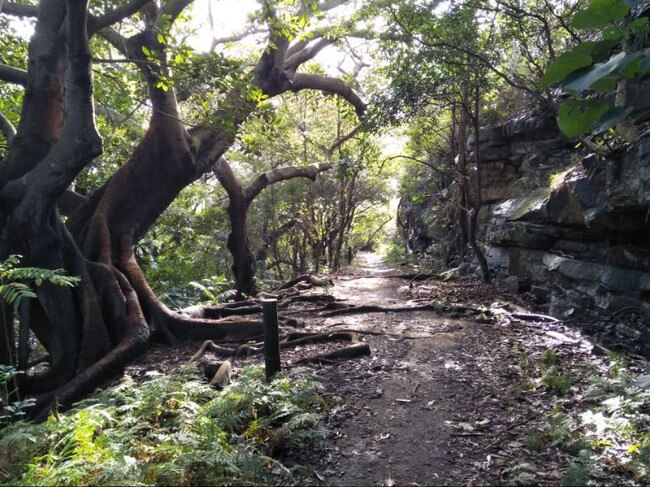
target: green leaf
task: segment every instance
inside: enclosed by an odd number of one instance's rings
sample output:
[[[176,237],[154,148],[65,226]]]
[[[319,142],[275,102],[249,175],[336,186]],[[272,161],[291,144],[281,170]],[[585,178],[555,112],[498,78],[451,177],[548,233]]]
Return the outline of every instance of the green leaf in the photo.
[[[611,74],[624,68],[638,57],[638,53],[629,53],[621,52],[613,57],[605,63],[599,63],[595,64],[589,68],[579,72],[565,80],[561,85],[563,89],[574,92],[578,95],[590,88],[593,83]]]
[[[581,68],[591,65],[592,59],[590,53],[592,46],[586,43],[582,43],[570,51],[561,55],[548,67],[541,80],[540,85],[543,89],[566,78],[571,73]]]
[[[619,42],[625,39],[627,35],[626,29],[620,27],[614,26],[607,26],[602,30],[603,38],[606,40],[611,40]]]
[[[648,26],[650,19],[647,17],[640,17],[636,19],[635,19],[625,26],[630,31],[634,31],[643,29]]]
[[[591,0],[589,7],[585,10],[576,13],[572,21],[573,26],[578,29],[602,28],[615,21],[622,19],[629,11],[628,5],[622,0]]]
[[[610,93],[616,90],[617,86],[617,81],[616,77],[612,76],[607,76],[591,84],[591,88],[596,91],[603,93]]]
[[[633,108],[614,107],[601,116],[599,120],[594,124],[593,129],[594,134],[602,133],[628,118]]]
[[[571,100],[565,103],[559,108],[557,120],[559,128],[567,137],[572,138],[590,132],[595,124],[610,108],[610,104],[607,100],[588,99],[586,100]]]
[[[151,52],[146,46],[142,46],[141,49],[145,56],[150,57],[152,53]]]

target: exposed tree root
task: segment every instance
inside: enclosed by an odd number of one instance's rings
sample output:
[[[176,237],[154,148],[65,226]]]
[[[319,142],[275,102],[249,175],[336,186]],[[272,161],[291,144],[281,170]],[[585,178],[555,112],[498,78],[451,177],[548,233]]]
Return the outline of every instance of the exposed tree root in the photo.
[[[315,356],[303,358],[295,362],[295,365],[299,365],[316,362],[330,362],[337,359],[349,359],[363,356],[367,356],[371,354],[370,348],[367,343],[355,343],[353,345],[327,353]]]
[[[410,281],[424,281],[432,279],[437,279],[440,277],[438,274],[426,273],[395,273],[397,274],[382,275],[382,278],[393,278],[402,279]]]
[[[263,324],[261,320],[244,319],[236,317],[225,318],[220,320],[197,319],[185,318],[177,315],[173,320],[170,320],[169,327],[172,333],[179,338],[196,339],[210,339],[222,341],[234,341],[242,342],[263,334]]]
[[[294,287],[299,283],[304,282],[314,286],[322,287],[334,284],[331,279],[327,277],[320,277],[313,274],[304,274],[293,279],[283,284],[277,288],[278,291],[285,290]]]
[[[282,300],[278,305],[281,308],[285,308],[293,304],[298,302],[311,303],[331,303],[336,301],[335,297],[329,294],[324,294],[320,293],[318,294],[301,294],[288,297]]]
[[[294,347],[299,345],[335,341],[347,341],[354,343],[358,341],[356,334],[352,332],[346,332],[338,331],[330,333],[292,333],[284,339],[280,341],[280,348],[283,349]],[[264,352],[264,342],[260,342],[245,344],[239,346],[235,348],[221,346],[216,344],[210,340],[206,340],[190,360],[190,362],[195,362],[207,351],[211,351],[227,357],[247,356],[255,354],[260,354]]]
[[[551,316],[541,314],[523,313],[517,312],[509,313],[509,316],[515,319],[526,321],[542,321],[554,323],[557,323],[561,321]]]
[[[203,311],[203,318],[214,319],[219,319],[231,316],[241,316],[260,313],[262,312],[262,307],[258,304],[254,305],[243,306],[234,308],[222,307],[205,307]]]
[[[329,333],[292,333],[280,342],[280,349],[292,348],[300,345],[336,341],[349,341],[351,346],[320,355],[305,358],[297,361],[295,365],[313,362],[330,362],[336,359],[353,358],[370,354],[370,348],[368,344],[359,342],[356,331],[348,330]],[[241,345],[235,348],[218,345],[207,339],[189,361],[196,363],[207,350],[226,357],[249,356],[255,354],[260,354],[264,352],[264,343],[260,342]],[[230,378],[230,362],[208,362],[202,365],[207,377],[212,377],[212,381],[220,384],[224,383],[225,377]],[[221,372],[224,364],[228,364],[227,372]]]
[[[550,316],[539,314],[516,312],[509,312],[501,308],[483,308],[463,305],[432,303],[430,304],[406,307],[399,307],[372,305],[364,305],[347,307],[344,304],[342,308],[321,312],[318,316],[327,317],[374,312],[397,313],[403,312],[432,311],[441,314],[448,314],[464,316],[470,315],[471,316],[484,315],[494,318],[503,317],[525,321],[559,322],[560,320]],[[331,303],[337,305],[340,303]]]
[[[94,390],[97,385],[109,379],[146,347],[151,337],[150,329],[145,320],[135,291],[121,274],[117,274],[126,302],[128,319],[125,334],[118,344],[111,351],[98,361],[81,372],[73,379],[55,391],[39,396],[30,416],[37,421],[44,421],[50,413],[50,405],[54,402],[64,408],[70,407],[73,403]]]
[[[203,369],[203,370],[208,381],[212,380],[212,379],[221,366],[225,362],[221,361],[209,361],[199,364],[199,369]]]
[[[403,339],[413,340],[433,338],[435,336],[431,333],[421,336],[412,336],[404,334],[385,332],[370,330],[363,330],[347,328],[343,329],[337,329],[336,332],[351,333],[362,335],[381,336],[385,336],[402,340]],[[347,323],[337,323],[328,326],[328,328],[343,325],[347,325]]]
[[[181,311],[180,315],[182,319],[205,320],[205,319],[212,320],[216,324],[226,322],[233,322],[235,316],[245,316],[249,315],[262,314],[262,307],[256,301],[256,304],[236,307],[212,306],[192,306]],[[282,324],[287,326],[298,327],[303,324],[292,317],[281,314],[278,317]],[[252,321],[242,319],[240,322],[245,322]]]
[[[444,311],[444,306],[439,304],[429,304],[425,305],[406,307],[395,307],[375,305],[362,305],[342,308],[320,313],[320,316],[327,317],[354,314],[377,312],[402,312],[425,311],[434,311],[439,312]],[[462,308],[463,311],[470,308]]]
[[[226,360],[219,367],[210,381],[209,384],[219,389],[223,389],[230,383],[231,377],[231,365],[230,361]]]

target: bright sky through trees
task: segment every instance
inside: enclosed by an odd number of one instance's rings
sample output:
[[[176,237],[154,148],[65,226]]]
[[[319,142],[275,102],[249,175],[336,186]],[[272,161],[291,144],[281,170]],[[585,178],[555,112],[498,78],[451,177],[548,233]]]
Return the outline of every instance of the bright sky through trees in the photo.
[[[192,46],[199,51],[208,49],[211,44],[213,37],[219,38],[234,34],[242,31],[246,24],[248,14],[254,11],[260,5],[254,0],[198,0],[194,2],[194,21],[196,25],[197,33],[192,42]],[[209,6],[210,2],[214,24],[214,32],[211,28],[209,19],[210,11]]]

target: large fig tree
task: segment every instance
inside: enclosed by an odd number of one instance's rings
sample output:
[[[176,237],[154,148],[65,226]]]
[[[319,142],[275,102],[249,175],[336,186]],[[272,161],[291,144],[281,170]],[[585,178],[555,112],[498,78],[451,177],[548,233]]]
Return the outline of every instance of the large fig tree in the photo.
[[[345,83],[335,78],[300,72],[300,67],[333,41],[329,38],[297,36],[297,26],[305,26],[316,11],[325,12],[346,2],[337,0],[291,2],[263,0],[259,14],[259,25],[266,26],[266,44],[241,84],[220,85],[219,103],[205,106],[206,114],[188,125],[181,105],[190,95],[175,85],[168,48],[170,29],[193,0],[131,0],[106,7],[105,1],[91,6],[87,0],[43,0],[37,5],[7,1],[0,3],[4,15],[35,18],[35,29],[29,45],[27,71],[1,64],[0,80],[25,86],[19,122],[14,134],[10,122],[3,117],[2,130],[10,144],[6,157],[0,163],[0,260],[12,254],[23,255],[23,265],[63,270],[82,279],[75,289],[44,284],[37,289],[37,298],[21,309],[20,320],[14,320],[9,309],[0,315],[0,363],[15,364],[18,353],[16,336],[32,331],[48,353],[48,366],[26,376],[21,390],[40,394],[34,415],[44,415],[53,399],[65,407],[115,373],[157,336],[172,342],[176,338],[240,339],[260,333],[259,326],[184,318],[163,305],[152,292],[135,258],[134,247],[182,189],[213,169],[234,141],[240,126],[256,109],[260,100],[290,91],[315,89],[339,95],[353,105],[360,116],[366,106]],[[83,196],[72,191],[74,181],[102,152],[102,141],[95,124],[93,65],[95,61],[93,35],[112,45],[112,58],[138,71],[147,95],[150,112],[147,131],[127,159],[98,190]]]

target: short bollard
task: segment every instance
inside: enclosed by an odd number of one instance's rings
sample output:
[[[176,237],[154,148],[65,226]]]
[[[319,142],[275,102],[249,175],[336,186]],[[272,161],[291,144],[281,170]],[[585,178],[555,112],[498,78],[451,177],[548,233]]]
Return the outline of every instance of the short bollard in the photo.
[[[262,299],[264,332],[264,345],[265,365],[266,379],[267,383],[271,382],[276,374],[280,372],[281,365],[280,362],[280,352],[277,307],[277,300],[273,299]]]

